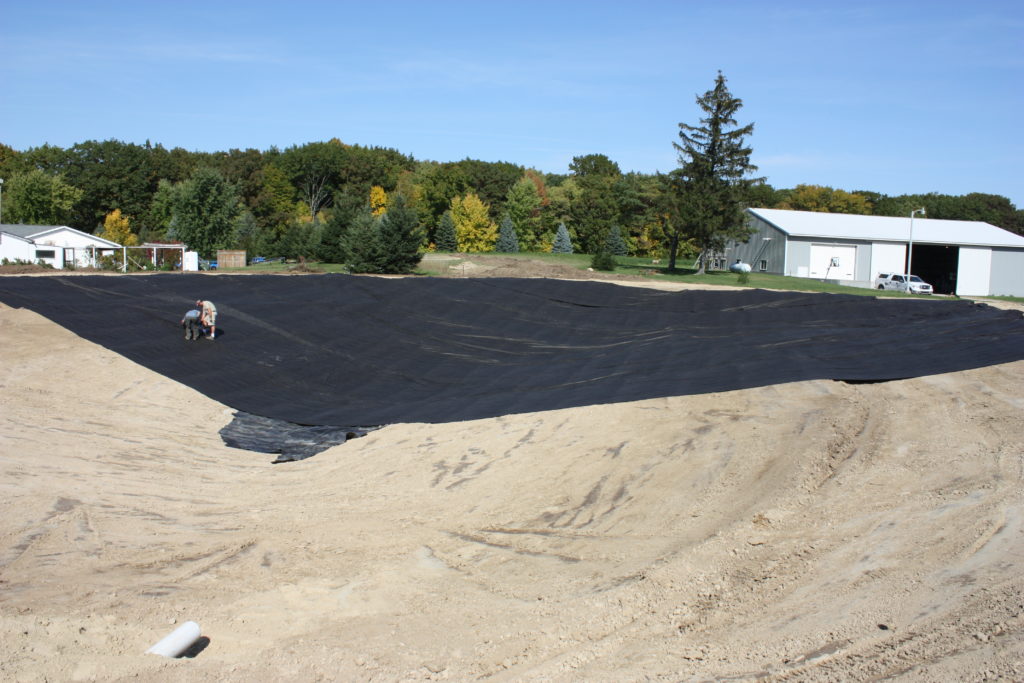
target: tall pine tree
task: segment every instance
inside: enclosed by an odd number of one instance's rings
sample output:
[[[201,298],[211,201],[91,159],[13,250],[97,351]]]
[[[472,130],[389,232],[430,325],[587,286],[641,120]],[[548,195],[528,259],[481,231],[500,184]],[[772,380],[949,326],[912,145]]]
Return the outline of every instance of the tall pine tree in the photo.
[[[743,101],[733,96],[726,86],[726,78],[719,72],[713,88],[695,99],[704,114],[698,126],[679,122],[679,143],[672,143],[678,153],[680,168],[672,172],[669,179],[671,194],[666,230],[670,245],[670,269],[674,268],[677,248],[681,237],[691,239],[700,249],[699,273],[703,273],[708,259],[714,254],[721,253],[730,240],[743,240],[749,237],[750,231],[745,222],[742,201],[751,184],[758,179],[748,176],[758,168],[750,162],[752,148],[744,146],[744,138],[752,133],[754,125],[738,126],[735,116]]]
[[[418,249],[423,240],[424,234],[419,225],[417,212],[410,206],[404,195],[399,194],[389,198],[387,210],[380,219],[379,232],[382,249],[382,261],[378,272],[398,274],[411,272],[422,259]]]

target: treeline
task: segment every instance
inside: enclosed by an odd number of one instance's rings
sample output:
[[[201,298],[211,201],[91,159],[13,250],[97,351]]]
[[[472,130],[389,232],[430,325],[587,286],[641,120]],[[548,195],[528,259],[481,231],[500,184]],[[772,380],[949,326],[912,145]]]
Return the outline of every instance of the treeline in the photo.
[[[546,173],[509,163],[467,159],[454,162],[419,161],[394,149],[345,144],[335,139],[279,149],[204,153],[110,140],[81,142],[66,149],[49,145],[18,151],[0,143],[3,221],[7,223],[65,224],[87,232],[102,234],[122,243],[183,241],[208,258],[218,248],[243,248],[252,256],[304,257],[334,262],[374,261],[374,251],[388,251],[380,240],[398,240],[404,250],[551,251],[560,232],[568,233],[573,251],[593,254],[607,250],[639,256],[662,257],[671,240],[665,217],[665,176],[622,172],[617,163],[601,153],[575,157],[564,174]],[[807,185],[782,190],[758,182],[745,189],[747,206],[897,216],[924,206],[928,217],[984,221],[1024,235],[1024,213],[1003,196],[975,193],[959,196],[933,194],[896,196]],[[683,243],[679,249],[693,254],[697,246]]]

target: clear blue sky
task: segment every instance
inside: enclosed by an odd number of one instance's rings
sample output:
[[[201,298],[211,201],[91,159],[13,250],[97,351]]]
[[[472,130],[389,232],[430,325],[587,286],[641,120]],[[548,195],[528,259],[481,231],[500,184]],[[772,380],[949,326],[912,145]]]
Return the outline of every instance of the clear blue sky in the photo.
[[[678,122],[697,123],[696,95],[710,88],[719,69],[742,102],[740,123],[755,122],[751,143],[760,172],[777,188],[807,183],[896,194],[933,191],[958,195],[975,191],[1002,194],[1024,209],[1024,2],[1017,0],[814,2],[751,0],[445,2],[172,1],[0,0],[0,141],[20,150],[47,143],[65,147],[92,138],[156,143],[205,151],[289,146],[336,137],[347,143],[395,148],[418,159],[508,161],[549,172],[565,172],[573,156],[603,152],[628,172],[674,169]]]

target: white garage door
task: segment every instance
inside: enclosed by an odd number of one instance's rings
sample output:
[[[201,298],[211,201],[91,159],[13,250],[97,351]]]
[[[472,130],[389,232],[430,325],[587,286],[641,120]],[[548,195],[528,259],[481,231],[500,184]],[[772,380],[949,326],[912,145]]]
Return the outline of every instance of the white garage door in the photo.
[[[956,287],[956,294],[961,296],[968,295],[990,295],[991,264],[992,248],[982,248],[961,246],[959,249],[958,268]]]
[[[856,246],[836,245],[824,245],[812,244],[810,254],[810,277],[823,279],[838,280],[854,280],[856,271]]]

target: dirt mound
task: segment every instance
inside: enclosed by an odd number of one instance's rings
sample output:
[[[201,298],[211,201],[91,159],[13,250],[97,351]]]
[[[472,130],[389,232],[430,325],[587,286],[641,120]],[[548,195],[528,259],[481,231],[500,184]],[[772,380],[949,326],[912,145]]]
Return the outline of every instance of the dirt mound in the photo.
[[[555,263],[539,259],[482,254],[449,255],[438,256],[427,255],[426,263],[445,264],[446,268],[436,270],[436,274],[443,277],[509,277],[625,281],[641,281],[645,279],[638,275],[605,272],[588,269],[582,270],[568,265]]]
[[[296,464],[274,467],[262,456],[225,447],[217,436],[231,410],[77,337],[31,312],[0,307],[5,363],[0,407],[0,671],[10,680],[557,680],[1020,680],[1024,675],[1024,436],[1020,428],[1024,362],[869,386],[815,381],[699,396],[665,398],[440,425],[395,424]],[[209,642],[194,659],[166,660],[143,652],[161,637],[189,618],[198,622]]]

